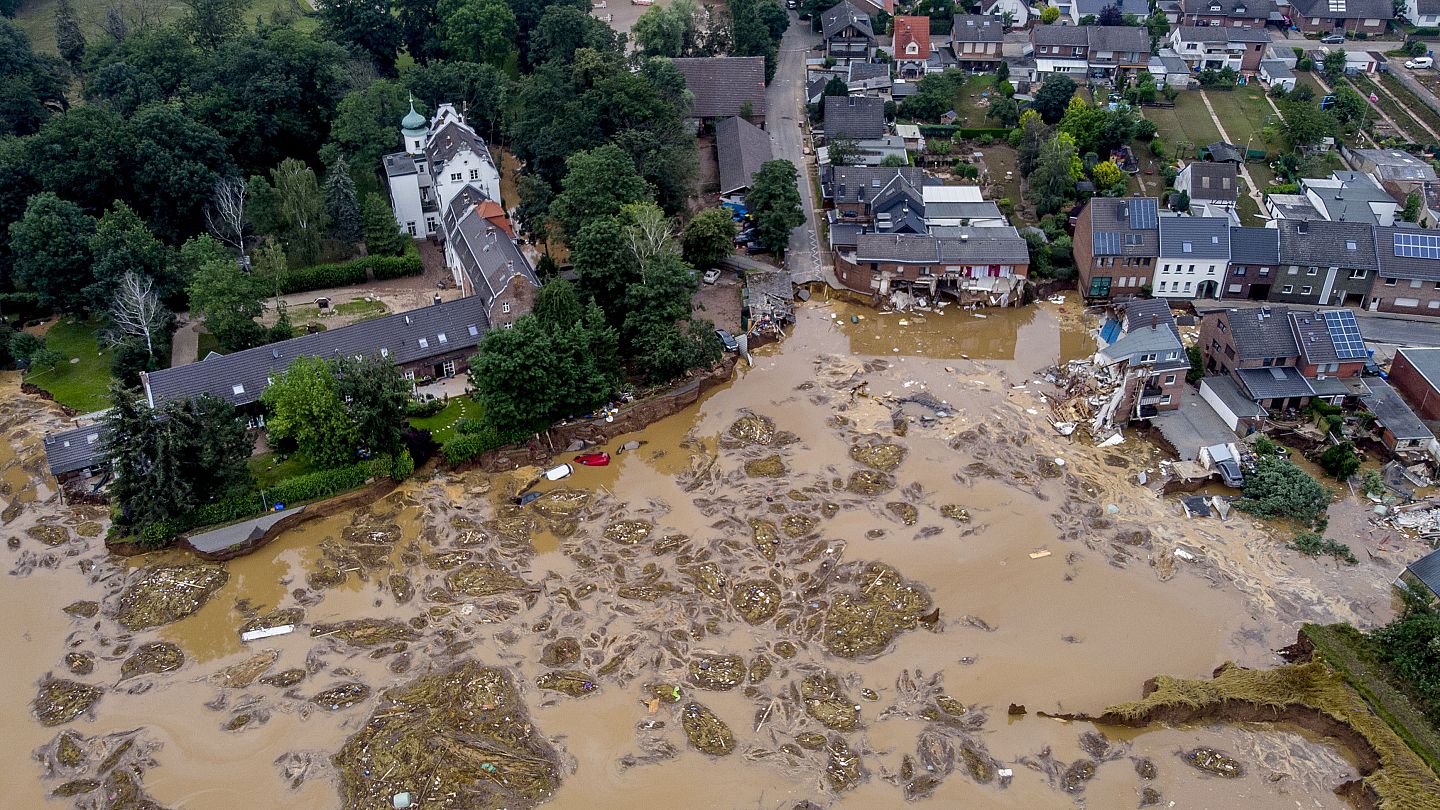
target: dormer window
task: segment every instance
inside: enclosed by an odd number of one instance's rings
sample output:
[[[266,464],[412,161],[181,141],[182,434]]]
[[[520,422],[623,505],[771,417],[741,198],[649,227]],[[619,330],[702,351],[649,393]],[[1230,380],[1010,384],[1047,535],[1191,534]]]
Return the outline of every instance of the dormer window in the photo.
[[[912,55],[918,54],[918,44],[912,41],[906,45],[905,49],[907,54]]]
[[[1221,4],[1217,2],[1212,2],[1209,7],[1209,11],[1213,13],[1219,13],[1222,9]]]
[[[422,337],[418,339],[418,344],[420,348],[429,348],[429,343],[427,338]]]
[[[438,333],[437,337],[439,344],[445,344],[449,341],[445,333]]]

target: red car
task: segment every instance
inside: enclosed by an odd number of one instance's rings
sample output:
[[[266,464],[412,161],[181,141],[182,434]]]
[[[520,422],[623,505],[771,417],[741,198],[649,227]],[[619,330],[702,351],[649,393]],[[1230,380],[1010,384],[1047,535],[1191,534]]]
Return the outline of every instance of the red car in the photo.
[[[574,461],[579,464],[587,466],[605,466],[609,464],[611,459],[609,454],[605,452],[598,452],[596,453],[583,454],[575,457]]]

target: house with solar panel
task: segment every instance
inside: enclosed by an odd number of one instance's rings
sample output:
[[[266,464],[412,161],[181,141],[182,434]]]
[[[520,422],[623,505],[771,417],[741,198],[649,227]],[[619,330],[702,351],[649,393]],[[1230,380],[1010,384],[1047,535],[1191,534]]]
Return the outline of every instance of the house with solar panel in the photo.
[[[1080,293],[1089,301],[1103,301],[1138,296],[1151,287],[1160,253],[1158,199],[1137,197],[1125,198],[1096,197],[1089,200],[1077,218],[1074,241]]]
[[[1369,358],[1363,337],[1352,311],[1343,309],[1312,311],[1291,310],[1285,307],[1264,307],[1249,309],[1230,309],[1207,313],[1202,320],[1199,341],[1206,373],[1230,377],[1249,399],[1269,411],[1299,408],[1316,398],[1338,405],[1348,397],[1369,396],[1370,390],[1360,376]]]
[[[1435,315],[1440,315],[1440,236],[1430,230],[1376,227],[1375,237],[1380,268],[1368,293],[1365,308],[1373,311]]]

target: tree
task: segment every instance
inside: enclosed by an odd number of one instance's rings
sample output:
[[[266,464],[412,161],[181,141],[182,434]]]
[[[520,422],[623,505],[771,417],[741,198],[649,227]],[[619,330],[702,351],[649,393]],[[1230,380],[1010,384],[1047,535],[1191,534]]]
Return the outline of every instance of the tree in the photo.
[[[1282,133],[1290,148],[1296,150],[1321,143],[1323,139],[1332,135],[1335,131],[1336,126],[1334,118],[1313,104],[1307,103],[1294,103],[1285,105]]]
[[[251,276],[261,288],[278,299],[283,291],[285,281],[288,276],[288,262],[283,248],[275,238],[267,236],[256,245],[251,258]]]
[[[1015,99],[1008,96],[1001,96],[992,100],[985,116],[995,121],[1002,127],[1013,128],[1018,123],[1021,112],[1019,104]]]
[[[260,344],[264,330],[254,319],[263,314],[263,291],[258,280],[242,271],[233,258],[207,262],[201,266],[191,280],[188,290],[192,312],[201,316],[208,331],[217,338],[222,348],[228,351],[238,351]]]
[[[27,332],[19,331],[9,334],[8,349],[11,359],[29,369],[35,369],[51,367],[64,361],[65,357],[56,351],[49,349],[41,339]]]
[[[1419,220],[1422,199],[1419,193],[1412,191],[1407,196],[1402,213],[1402,218],[1408,222],[1418,222]]]
[[[181,28],[189,34],[197,45],[206,48],[214,48],[237,33],[243,26],[242,15],[250,4],[245,0],[182,0],[188,10],[180,22]]]
[[[719,361],[723,352],[712,322],[695,319],[685,321],[683,329],[675,325],[649,324],[637,338],[637,364],[651,383],[662,383],[683,375],[691,369],[709,366]]]
[[[110,309],[110,319],[116,333],[112,340],[116,344],[132,339],[143,346],[148,357],[153,360],[157,357],[157,343],[163,342],[169,324],[173,317],[160,302],[150,278],[133,271],[126,271],[116,286],[113,303]]]
[[[321,237],[327,224],[326,201],[319,188],[314,172],[299,160],[285,159],[272,173],[277,210],[285,228],[287,247],[304,264],[313,264],[318,257]]]
[[[450,57],[476,62],[483,62],[502,67],[515,55],[518,30],[516,15],[503,0],[439,0],[437,11],[442,22],[441,35],[443,45]]]
[[[1092,179],[1101,194],[1107,196],[1118,196],[1124,193],[1127,179],[1123,170],[1112,161],[1102,161],[1094,165],[1092,172]]]
[[[1257,459],[1255,470],[1245,476],[1242,499],[1236,503],[1242,509],[1263,518],[1284,517],[1299,520],[1309,525],[1323,517],[1331,496],[1321,484],[1286,459],[1263,455]]]
[[[383,75],[394,75],[396,53],[400,46],[402,37],[401,21],[395,16],[390,0],[327,0],[319,5],[320,33],[341,44],[348,46],[368,58]]]
[[[339,466],[356,461],[357,433],[355,425],[345,411],[345,405],[339,392],[338,378],[330,361],[315,357],[299,357],[283,372],[275,376],[262,395],[267,414],[267,431],[272,440],[279,442],[293,442],[297,452],[311,464],[323,468]]]
[[[1369,105],[1366,99],[1350,87],[1336,87],[1334,95],[1334,100],[1328,111],[1336,120],[1346,127],[1347,131],[1354,131],[1358,129],[1363,119],[1369,112]]]
[[[1012,143],[1017,147],[1017,166],[1020,177],[1028,177],[1033,171],[1039,159],[1041,148],[1050,138],[1050,128],[1045,125],[1038,112],[1028,109],[1020,117],[1018,130],[1012,134]]]
[[[1203,355],[1201,347],[1198,344],[1187,347],[1186,352],[1190,366],[1186,373],[1186,381],[1193,384],[1198,383],[1205,377],[1205,371],[1203,363]]]
[[[335,389],[353,429],[353,435],[360,448],[372,454],[397,454],[404,448],[402,440],[407,423],[407,407],[410,400],[410,383],[402,377],[397,367],[387,359],[373,354],[360,357],[342,356],[330,362],[336,381]]]
[[[100,218],[89,244],[89,254],[92,258],[93,282],[84,289],[91,311],[103,312],[109,308],[123,277],[131,272],[146,278],[154,288],[155,295],[163,299],[174,299],[183,294],[183,286],[175,270],[174,255],[149,229],[134,211],[123,203],[119,203]]]
[[[247,184],[237,178],[229,177],[215,181],[211,199],[205,208],[206,229],[222,242],[234,248],[238,254],[244,255],[245,247]]]
[[[1347,480],[1359,470],[1362,460],[1351,442],[1345,441],[1326,448],[1317,458],[1317,464],[1330,475],[1341,482]]]
[[[551,6],[546,8],[537,27],[529,39],[528,59],[534,64],[555,59],[568,64],[582,48],[598,51],[620,52],[623,37],[603,21],[584,11],[568,6]]]
[[[1045,143],[1041,149],[1036,168],[1028,180],[1030,198],[1036,206],[1037,213],[1041,215],[1061,210],[1067,202],[1074,198],[1076,177],[1075,170],[1078,158],[1073,139],[1068,134],[1062,133]]]
[[[78,207],[48,191],[30,196],[22,219],[10,225],[10,247],[13,257],[13,277],[18,288],[37,294],[41,305],[71,312],[81,311],[89,302],[84,291],[95,279],[91,273],[89,244],[97,224]]]
[[[80,28],[73,5],[69,0],[59,0],[55,9],[55,29],[57,49],[61,57],[74,69],[78,69],[84,57],[87,43],[83,33]]]
[[[387,202],[377,192],[366,195],[361,211],[362,217],[362,230],[368,252],[373,255],[390,255],[394,256],[403,254],[411,239],[408,235],[401,231]]]
[[[414,60],[422,65],[441,58],[443,54],[440,36],[441,27],[437,7],[437,0],[396,0],[395,4],[403,42],[407,51]]]
[[[1162,9],[1156,8],[1146,19],[1144,25],[1151,39],[1152,47],[1152,52],[1156,52],[1159,41],[1169,35],[1170,29],[1168,18]]]
[[[68,84],[65,63],[57,58],[40,55],[33,51],[28,36],[8,19],[0,17],[0,135],[29,135],[40,129],[51,116],[51,107],[65,109],[68,105],[65,94]]]
[[[583,322],[584,309],[574,286],[564,279],[558,279],[545,285],[536,293],[532,313],[539,322],[548,328],[559,329]]]
[[[648,56],[663,56],[673,58],[700,55],[704,11],[692,0],[679,0],[667,6],[655,5],[646,10],[631,27],[631,34],[641,52]]]
[[[653,203],[630,203],[621,208],[621,217],[626,247],[636,263],[641,266],[658,257],[677,254],[673,240],[673,222]]]
[[[1406,604],[1403,613],[1388,624],[1370,634],[1371,646],[1387,665],[1394,675],[1418,695],[1420,706],[1433,723],[1440,723],[1440,629],[1440,617],[1421,595],[1407,589],[1415,586],[1411,585],[1400,591]]]
[[[567,170],[561,182],[561,190],[549,207],[551,216],[563,227],[565,234],[571,238],[578,234],[583,223],[591,219],[617,215],[625,204],[651,200],[650,190],[629,156],[615,144],[606,144],[590,150],[576,153],[565,159]]]
[[[582,293],[600,307],[611,324],[616,326],[623,325],[628,312],[625,292],[640,281],[640,268],[625,251],[617,249],[624,239],[622,227],[617,218],[610,217],[587,222],[572,240],[570,256]]]
[[[696,268],[705,269],[711,268],[733,253],[738,228],[729,211],[722,208],[712,208],[698,213],[686,226],[681,237],[683,258]]]
[[[1179,212],[1184,213],[1189,211],[1191,199],[1189,193],[1184,190],[1173,191],[1169,195],[1169,204],[1172,210]]]
[[[1058,7],[1054,6],[1045,6],[1041,11],[1040,18],[1042,23],[1046,25],[1054,24],[1060,18],[1060,11]]]
[[[117,197],[131,205],[162,238],[177,241],[202,230],[204,206],[217,180],[234,172],[225,141],[215,129],[191,116],[178,103],[152,104],[140,110],[129,123],[134,153],[123,178],[128,184]]]
[[[360,239],[362,228],[362,216],[357,199],[355,185],[349,174],[348,166],[344,158],[339,158],[327,174],[324,189],[326,209],[331,226],[331,231],[335,238],[351,246]]]
[[[1036,94],[1032,107],[1047,124],[1054,124],[1062,118],[1077,88],[1075,82],[1064,74],[1055,74],[1048,77]]]
[[[1124,15],[1116,4],[1109,4],[1102,7],[1097,17],[1096,23],[1101,26],[1121,26],[1126,25]]]
[[[1335,50],[1326,54],[1322,61],[1322,73],[1328,82],[1335,83],[1344,75],[1347,59],[1345,50]]]
[[[423,101],[416,100],[400,80],[379,80],[346,94],[339,102],[329,133],[329,140],[321,150],[322,159],[331,164],[342,157],[352,165],[368,168],[378,166],[383,155],[393,150],[397,135],[396,129],[402,117],[406,115],[413,102],[418,113],[425,114],[426,106]]]
[[[794,164],[784,159],[764,162],[753,178],[752,184],[745,198],[747,207],[754,218],[757,238],[760,244],[778,255],[782,255],[794,228],[804,224],[805,217],[797,184],[797,173]]]
[[[543,322],[534,314],[518,318],[511,329],[490,331],[471,360],[470,380],[485,414],[485,421],[504,435],[537,430],[560,417],[583,413],[606,401],[618,380],[613,367],[603,369],[596,360],[614,356],[613,333],[598,313],[582,322],[568,325]]]
[[[1010,75],[1010,70],[1008,66],[1008,62],[1001,60],[994,74],[996,83],[1008,82]]]

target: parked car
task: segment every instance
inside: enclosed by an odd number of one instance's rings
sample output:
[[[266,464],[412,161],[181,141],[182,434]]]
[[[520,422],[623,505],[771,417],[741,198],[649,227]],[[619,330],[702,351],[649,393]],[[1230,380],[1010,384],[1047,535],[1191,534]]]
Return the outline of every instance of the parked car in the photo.
[[[748,254],[752,254],[768,253],[769,249],[757,242],[748,242],[745,247]]]
[[[605,452],[597,452],[577,455],[574,460],[577,463],[586,466],[607,466],[610,462],[610,455]]]
[[[738,351],[739,345],[735,337],[727,331],[722,329],[717,329],[715,333],[722,343],[726,351]]]
[[[1328,45],[1339,45],[1345,43],[1345,36],[1340,33],[1334,33],[1321,38],[1320,43]]]
[[[758,231],[753,227],[749,227],[739,232],[735,239],[736,244],[744,244],[753,241]]]
[[[712,268],[704,273],[702,280],[707,285],[715,284],[718,280],[722,272],[717,268]]]
[[[1427,56],[1419,57],[1409,60],[1404,63],[1405,67],[1411,69],[1428,69],[1434,67],[1434,58]]]

